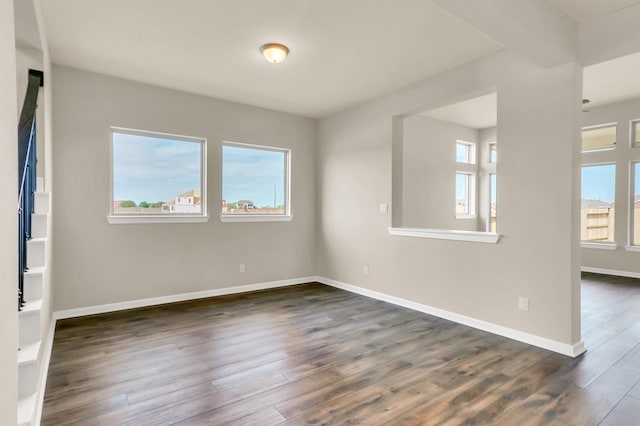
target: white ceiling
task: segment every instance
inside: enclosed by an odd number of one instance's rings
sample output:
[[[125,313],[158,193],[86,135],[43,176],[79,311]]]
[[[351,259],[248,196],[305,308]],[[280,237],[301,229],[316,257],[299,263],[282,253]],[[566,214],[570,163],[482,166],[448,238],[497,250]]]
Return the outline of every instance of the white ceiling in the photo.
[[[583,71],[583,97],[590,100],[589,104],[585,106],[586,110],[595,107],[612,103],[635,99],[640,99],[640,52],[586,67]],[[419,113],[422,116],[458,124],[468,127],[478,129],[493,127],[497,122],[497,93],[493,93],[435,109]]]
[[[458,124],[475,129],[482,129],[496,126],[497,120],[497,93],[492,93],[486,95],[470,99],[457,103],[434,109],[420,113],[419,115],[439,120]]]
[[[579,23],[585,23],[600,17],[605,16],[640,2],[637,0],[547,0],[555,5]]]
[[[586,67],[583,72],[583,97],[592,101],[588,104],[587,109],[593,107],[633,99],[640,98],[640,52]]]
[[[314,117],[321,117],[405,86],[500,49],[500,45],[425,0],[186,0],[46,0],[42,4],[51,57],[55,63],[237,102]],[[290,47],[290,56],[281,64],[269,64],[260,54],[259,47],[267,42],[280,42]]]
[[[503,46],[425,0],[135,0],[49,0],[41,2],[51,57],[54,63],[246,104],[312,117],[322,117],[395,90],[499,50]],[[585,69],[585,94],[595,105],[612,102],[621,97],[606,85],[613,84],[622,91],[635,87],[637,60],[632,58],[623,66],[599,64]],[[579,22],[585,22],[634,4],[639,0],[548,0]],[[285,43],[291,50],[286,61],[277,65],[269,63],[260,55],[259,46],[269,42]]]

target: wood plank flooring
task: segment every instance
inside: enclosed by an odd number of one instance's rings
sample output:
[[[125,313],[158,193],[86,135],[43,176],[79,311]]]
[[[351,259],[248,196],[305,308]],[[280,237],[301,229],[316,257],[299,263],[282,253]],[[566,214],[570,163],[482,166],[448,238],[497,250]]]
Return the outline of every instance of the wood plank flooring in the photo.
[[[589,351],[581,357],[573,359],[430,316],[315,283],[283,288],[59,321],[56,330],[44,402],[42,425],[332,425],[336,424],[451,425],[639,425],[640,406],[640,280],[584,274],[582,287],[583,337]]]

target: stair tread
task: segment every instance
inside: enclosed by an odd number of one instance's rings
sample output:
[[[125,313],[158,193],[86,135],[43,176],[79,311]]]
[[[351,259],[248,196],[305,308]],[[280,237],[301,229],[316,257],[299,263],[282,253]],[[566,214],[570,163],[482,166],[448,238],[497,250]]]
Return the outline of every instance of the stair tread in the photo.
[[[37,359],[40,346],[40,341],[38,341],[22,346],[18,352],[18,366],[23,365],[31,363],[36,361]]]
[[[42,243],[46,242],[48,238],[46,237],[36,237],[34,238],[30,238],[32,239],[28,240],[28,243]]]
[[[18,426],[26,425],[30,425],[34,413],[36,398],[36,394],[34,393],[22,398],[18,402]]]
[[[46,271],[46,267],[44,266],[38,266],[36,267],[32,267],[25,271],[24,273],[25,277],[27,275],[35,275],[42,274]]]
[[[37,312],[41,310],[42,308],[42,303],[43,303],[42,299],[39,299],[35,300],[27,301],[23,307],[19,314],[24,314],[28,313]]]

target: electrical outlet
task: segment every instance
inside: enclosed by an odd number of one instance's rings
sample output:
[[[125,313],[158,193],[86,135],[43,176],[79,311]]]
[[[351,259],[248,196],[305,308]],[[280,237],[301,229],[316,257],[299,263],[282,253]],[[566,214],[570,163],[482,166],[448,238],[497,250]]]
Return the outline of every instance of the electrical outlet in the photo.
[[[245,264],[240,264],[239,267],[239,271],[240,273],[244,273],[245,271]]]
[[[369,274],[369,268],[368,266],[364,266],[363,269],[363,274],[364,276],[368,276]]]
[[[524,297],[520,297],[518,301],[518,308],[523,311],[529,311],[529,299]]]
[[[380,213],[387,213],[388,211],[388,204],[384,203],[379,205],[379,209]]]

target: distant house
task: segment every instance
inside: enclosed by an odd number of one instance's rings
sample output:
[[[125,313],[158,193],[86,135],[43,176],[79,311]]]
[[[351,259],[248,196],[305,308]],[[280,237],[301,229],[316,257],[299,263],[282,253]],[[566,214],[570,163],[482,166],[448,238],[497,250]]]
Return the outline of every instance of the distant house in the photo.
[[[254,209],[255,207],[253,202],[249,200],[241,200],[234,203],[236,207],[237,210],[247,212]]]
[[[115,200],[114,199],[113,204],[114,209],[120,206],[120,204],[124,201],[122,200]]]
[[[201,196],[199,191],[192,190],[176,197],[175,200],[162,204],[162,213],[201,213]]]

